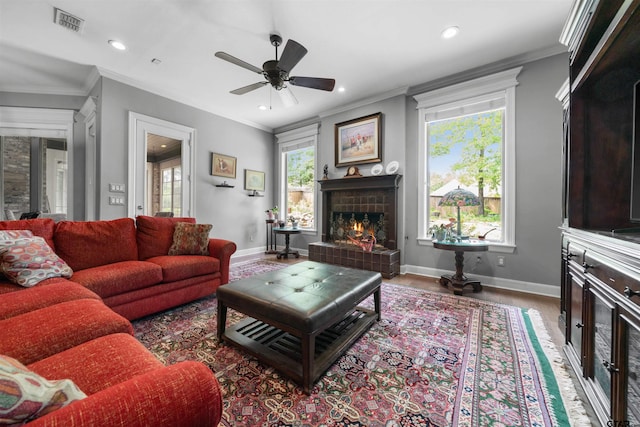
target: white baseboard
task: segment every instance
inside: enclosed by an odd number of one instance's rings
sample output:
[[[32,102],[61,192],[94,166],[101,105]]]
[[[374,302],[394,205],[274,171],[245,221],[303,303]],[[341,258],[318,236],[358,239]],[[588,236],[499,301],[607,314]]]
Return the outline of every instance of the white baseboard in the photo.
[[[558,298],[560,298],[560,286],[507,279],[496,277],[473,274],[473,277],[481,281],[483,287],[497,288]],[[411,265],[401,265],[400,274],[414,274],[424,276],[437,278],[445,274],[453,274],[453,271],[435,269],[426,267]],[[240,250],[234,253],[231,258],[231,263],[237,263],[263,257],[265,252],[263,247]],[[301,256],[308,256],[308,250],[304,249],[290,248],[293,250],[298,250]],[[271,256],[275,259],[276,255],[267,255],[267,258]],[[283,247],[278,247],[278,251],[284,249]]]
[[[481,282],[483,287],[490,287],[540,295],[560,298],[560,287],[553,285],[507,279],[496,277],[473,274],[473,278],[477,278]],[[407,273],[437,278],[445,274],[453,275],[453,271],[440,270],[426,267],[410,265],[403,265],[401,268],[401,274]]]
[[[264,256],[269,257],[273,257],[274,261],[276,259],[276,255],[265,255],[265,247],[261,245],[261,247],[245,249],[236,251],[231,257],[231,264],[236,263],[248,261],[252,259],[261,258]],[[298,249],[292,247],[291,250],[297,250],[301,256],[308,256],[308,249]],[[284,246],[278,246],[276,250],[284,250]]]

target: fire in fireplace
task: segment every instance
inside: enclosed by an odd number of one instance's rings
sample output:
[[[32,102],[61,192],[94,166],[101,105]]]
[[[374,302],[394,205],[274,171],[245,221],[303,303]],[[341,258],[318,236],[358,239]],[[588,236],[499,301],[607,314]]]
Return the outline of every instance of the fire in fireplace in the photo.
[[[338,244],[357,245],[364,249],[370,250],[374,247],[384,248],[386,240],[386,221],[383,213],[369,212],[362,213],[354,212],[333,212],[330,218],[329,231],[329,241]]]

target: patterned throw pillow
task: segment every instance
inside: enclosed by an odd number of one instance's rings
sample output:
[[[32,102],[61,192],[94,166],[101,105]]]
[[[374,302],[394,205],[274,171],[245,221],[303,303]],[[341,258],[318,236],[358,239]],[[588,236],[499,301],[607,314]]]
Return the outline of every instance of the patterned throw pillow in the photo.
[[[33,237],[33,233],[29,230],[0,230],[0,240],[7,240],[23,238],[29,238]]]
[[[31,371],[15,359],[0,354],[0,420],[4,424],[15,424],[27,422],[66,406],[74,401],[88,397],[69,379],[54,381],[50,381]]]
[[[197,224],[177,222],[174,229],[173,241],[168,253],[170,255],[209,255],[208,247],[209,239],[209,234],[212,228],[212,224]]]
[[[45,279],[53,277],[71,277],[73,273],[72,269],[60,258],[55,254],[42,237],[36,237],[10,239],[0,240],[0,269],[10,281],[19,285],[26,287],[31,287]]]

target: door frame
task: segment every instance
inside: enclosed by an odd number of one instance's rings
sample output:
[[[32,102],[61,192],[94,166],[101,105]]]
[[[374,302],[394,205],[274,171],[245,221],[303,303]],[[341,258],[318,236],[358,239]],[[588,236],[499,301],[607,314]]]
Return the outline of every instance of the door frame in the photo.
[[[140,187],[144,193],[147,186],[147,177],[145,172],[141,174],[143,181],[142,186],[138,186],[136,173],[139,169],[146,170],[147,157],[140,159],[140,147],[146,154],[146,146],[147,134],[151,133],[176,139],[181,141],[181,162],[183,174],[182,200],[183,216],[196,217],[194,200],[195,184],[191,178],[193,173],[191,168],[195,163],[195,141],[196,133],[194,128],[134,112],[129,110],[129,125],[128,146],[129,150],[128,163],[128,204],[127,211],[129,217],[134,218],[139,214],[137,207],[139,198],[146,204],[146,198],[138,193]]]
[[[67,210],[66,214],[68,219],[74,219],[74,148],[73,144],[74,138],[74,111],[65,109],[38,108],[24,107],[14,107],[0,106],[0,127],[22,136],[52,137],[57,138],[64,134],[67,146]],[[4,201],[4,193],[3,178],[0,182],[0,200]],[[4,172],[0,169],[0,179]],[[36,173],[42,174],[41,170]]]

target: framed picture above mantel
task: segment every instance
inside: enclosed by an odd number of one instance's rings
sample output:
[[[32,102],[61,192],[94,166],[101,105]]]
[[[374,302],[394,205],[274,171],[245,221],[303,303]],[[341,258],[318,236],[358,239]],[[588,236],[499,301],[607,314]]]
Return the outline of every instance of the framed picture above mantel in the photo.
[[[374,114],[335,124],[335,166],[340,167],[359,164],[374,163],[381,161],[382,145],[382,113],[379,112]]]

